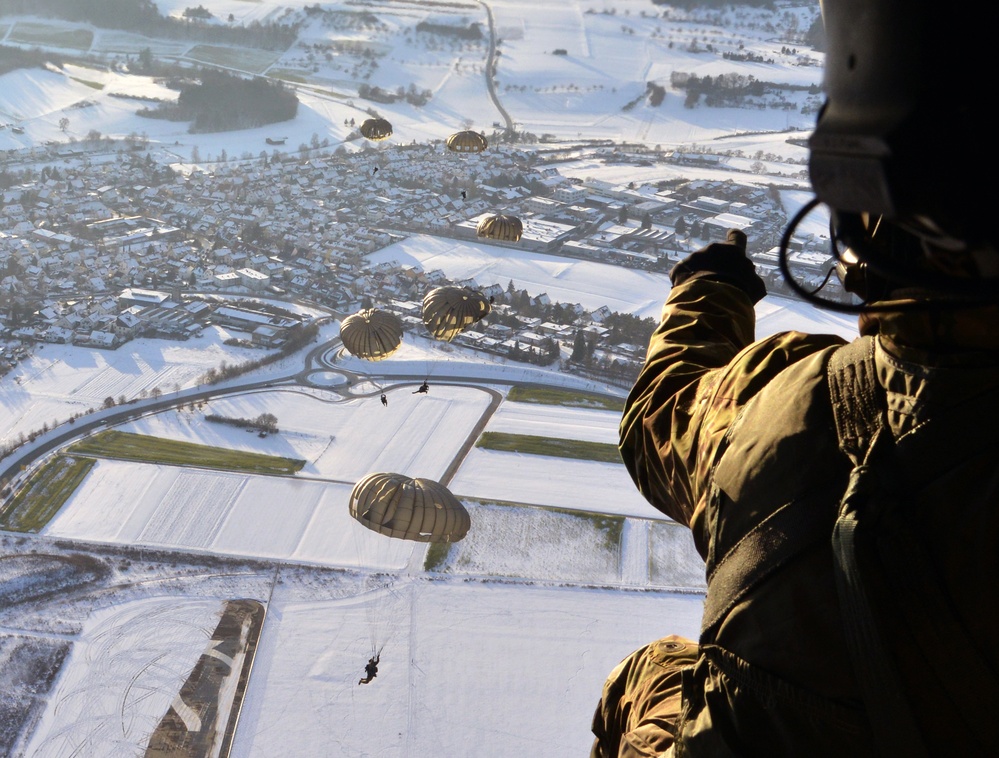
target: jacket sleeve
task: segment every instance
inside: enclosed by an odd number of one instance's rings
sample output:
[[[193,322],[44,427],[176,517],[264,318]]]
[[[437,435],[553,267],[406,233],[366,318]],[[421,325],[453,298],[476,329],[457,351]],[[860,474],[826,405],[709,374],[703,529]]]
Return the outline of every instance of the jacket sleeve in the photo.
[[[627,399],[620,427],[620,450],[623,461],[640,492],[654,507],[678,522],[689,526],[703,503],[712,467],[724,436],[742,407],[783,369],[808,354],[845,341],[834,335],[808,335],[798,332],[784,332],[754,343],[755,313],[751,299],[738,287],[707,277],[695,277],[671,289],[663,308],[661,321],[651,337],[645,364]]]

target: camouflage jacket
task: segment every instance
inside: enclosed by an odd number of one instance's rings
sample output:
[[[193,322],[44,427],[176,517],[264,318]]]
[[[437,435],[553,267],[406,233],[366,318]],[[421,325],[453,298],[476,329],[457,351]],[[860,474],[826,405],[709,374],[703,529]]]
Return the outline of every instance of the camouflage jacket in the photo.
[[[835,336],[785,332],[754,342],[755,313],[749,299],[738,288],[702,277],[672,288],[651,341],[645,366],[628,399],[620,430],[622,458],[641,493],[660,511],[690,528],[709,577],[708,604],[714,590],[710,580],[720,560],[745,534],[783,504],[803,498],[831,531],[851,466],[838,447],[826,375],[829,357],[845,341]],[[873,754],[871,728],[863,708],[844,636],[829,541],[805,551],[726,612],[710,639],[702,639],[700,660],[684,677],[684,701],[675,755],[861,756]],[[895,438],[910,432],[944,409],[999,386],[999,316],[994,308],[930,315],[895,313],[861,318],[861,333],[877,334],[875,356],[878,382],[887,392],[889,425]],[[999,459],[995,443],[977,434],[943,443],[973,445],[976,458],[955,477],[926,483],[918,517],[963,622],[998,672],[997,608],[999,508],[979,508],[984,488],[997,506]],[[940,693],[933,672],[899,616],[884,632],[901,671],[912,708],[926,730],[925,739],[936,750],[981,755],[981,745],[954,728],[963,716]],[[890,603],[888,588],[876,587],[874,596]],[[947,640],[940,640],[941,656],[947,656]]]

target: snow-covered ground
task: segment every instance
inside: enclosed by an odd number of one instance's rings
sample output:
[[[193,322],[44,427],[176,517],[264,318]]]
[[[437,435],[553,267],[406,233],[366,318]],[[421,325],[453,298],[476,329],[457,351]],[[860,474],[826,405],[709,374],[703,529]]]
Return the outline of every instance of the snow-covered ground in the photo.
[[[134,755],[163,711],[163,704],[217,620],[221,597],[266,599],[268,612],[233,755],[399,755],[466,755],[466,746],[488,739],[493,755],[518,755],[531,743],[552,755],[577,755],[587,750],[589,717],[604,674],[630,649],[665,632],[697,636],[704,576],[686,530],[660,517],[633,488],[622,465],[471,449],[448,484],[472,513],[473,527],[429,582],[422,569],[426,545],[385,538],[358,525],[346,513],[353,482],[373,470],[439,478],[489,404],[490,390],[505,395],[511,383],[542,383],[623,396],[623,391],[554,371],[473,356],[460,348],[408,335],[401,349],[387,360],[371,363],[334,350],[336,361],[308,373],[309,383],[226,395],[193,410],[187,405],[122,424],[126,431],[305,460],[295,478],[254,477],[128,462],[100,461],[44,534],[76,546],[91,543],[176,550],[178,555],[270,559],[284,566],[262,581],[260,574],[241,575],[209,591],[160,570],[139,599],[128,593],[109,608],[84,615],[28,755],[67,756],[84,737],[99,755]],[[220,344],[228,333],[210,330],[199,342],[134,341],[116,352],[47,344],[0,382],[0,420],[9,440],[38,428],[38,420],[61,420],[112,395],[160,385],[166,394],[189,392],[217,362],[254,358]],[[638,302],[651,302],[669,290],[666,278],[575,261],[553,267],[553,258],[509,250],[488,265],[541,291],[558,292],[568,277],[580,297],[605,297],[611,276]],[[485,430],[614,443],[619,416],[611,411],[502,401]],[[757,306],[761,335],[785,327],[852,335],[853,320],[771,296]],[[453,246],[445,253],[432,237],[419,237],[384,253],[456,276],[481,274],[484,246]],[[273,412],[282,432],[265,438],[203,419],[208,412],[241,419]],[[383,646],[383,667],[374,685],[359,689],[355,681],[373,647]],[[612,545],[585,512],[624,517],[622,534]],[[301,354],[267,367],[270,375],[287,378],[303,368]],[[361,577],[315,578],[311,566],[357,569]],[[372,735],[368,725],[379,717],[405,726]],[[411,394],[424,376],[431,378],[430,394]],[[33,624],[48,634],[55,620],[44,616]],[[171,628],[201,630],[187,637],[166,632]],[[322,330],[321,341],[336,336],[336,324]],[[121,737],[104,734],[122,719]]]
[[[427,545],[378,536],[351,519],[346,508],[353,483],[372,470],[440,478],[477,421],[487,417],[486,430],[614,444],[619,416],[614,411],[512,402],[505,398],[510,382],[541,382],[609,391],[568,375],[471,357],[454,347],[443,353],[412,339],[392,358],[372,364],[341,353],[335,362],[311,374],[320,381],[233,394],[134,419],[118,427],[126,431],[305,460],[305,467],[293,477],[270,477],[101,460],[42,535],[84,548],[87,543],[176,550],[179,561],[213,555],[277,561],[273,575],[230,578],[222,595],[213,596],[162,569],[141,598],[101,603],[79,622],[72,648],[26,755],[64,757],[83,741],[99,755],[137,755],[218,618],[221,598],[249,596],[267,602],[268,611],[232,755],[463,756],[486,743],[490,755],[577,755],[587,750],[589,719],[604,676],[627,651],[666,632],[697,636],[704,576],[687,531],[654,512],[632,486],[622,465],[471,448],[448,485],[471,513],[473,528],[432,575],[422,571]],[[34,399],[41,418],[63,418],[90,370],[103,381],[126,379],[114,352],[48,345],[0,387]],[[189,361],[188,353],[165,351],[166,342],[140,340],[126,345],[128,369]],[[206,414],[252,419],[265,412],[276,415],[281,432],[265,437],[204,419]],[[762,302],[760,308],[805,328],[824,319]],[[365,659],[375,649],[382,649],[382,667],[373,685],[357,687]],[[622,536],[613,543],[586,513],[623,518]],[[17,429],[24,412],[3,402],[4,422]],[[278,377],[295,373],[294,356],[269,370]],[[315,575],[315,566],[357,570],[358,575]],[[75,385],[51,366],[77,365]],[[430,372],[431,392],[414,396],[416,383]],[[351,385],[340,370],[370,374]],[[489,416],[490,390],[505,397]],[[52,621],[32,622],[47,633]]]
[[[70,29],[92,33],[87,51],[123,62],[147,48],[155,58],[198,64],[219,61],[249,74],[281,77],[295,87],[301,103],[295,120],[275,125],[221,134],[188,134],[186,123],[136,117],[141,102],[121,95],[175,99],[176,93],[147,78],[69,64],[62,70],[38,70],[1,76],[0,119],[25,128],[23,135],[0,130],[0,150],[84,138],[93,129],[106,136],[144,135],[180,163],[191,161],[195,147],[201,160],[217,160],[224,149],[230,159],[268,149],[265,137],[284,136],[291,151],[315,137],[340,145],[355,129],[344,122],[362,122],[372,104],[393,123],[394,133],[384,146],[443,139],[462,127],[491,132],[494,122],[506,126],[504,111],[517,130],[560,138],[637,142],[665,148],[716,143],[747,155],[802,155],[802,147],[789,144],[775,132],[811,129],[817,96],[786,91],[791,108],[685,108],[683,92],[671,83],[674,73],[702,76],[734,75],[787,85],[815,85],[821,79],[821,56],[798,41],[819,12],[817,2],[782,7],[778,12],[745,8],[683,12],[643,0],[569,0],[544,6],[523,0],[492,0],[483,3],[381,4],[370,8],[379,23],[364,23],[354,3],[321,4],[339,16],[311,15],[300,33],[299,42],[284,53],[239,54],[222,46],[160,40],[61,21],[0,16],[0,42],[30,48],[49,38],[49,48],[58,53],[56,32]],[[275,1],[208,0],[202,4],[221,25],[290,20],[288,12],[318,5],[304,0]],[[394,92],[412,87],[433,93],[426,105],[370,103],[355,96],[360,83]],[[420,21],[462,28],[477,23],[484,37],[476,41],[417,31]],[[498,41],[494,101],[485,87],[491,11]],[[191,5],[187,0],[159,0],[159,11],[179,17]],[[667,96],[658,108],[643,99],[649,82],[666,88]],[[347,44],[376,52],[373,58],[349,52]],[[346,142],[350,150],[364,145]]]
[[[425,396],[411,393],[417,382],[382,378],[353,386],[285,387],[236,394],[135,419],[118,427],[124,431],[303,459],[306,466],[294,477],[258,476],[101,460],[42,535],[84,548],[87,543],[176,549],[179,557],[216,555],[276,560],[281,567],[268,584],[255,575],[226,590],[267,601],[268,613],[234,747],[234,755],[464,755],[469,746],[488,739],[491,755],[515,755],[538,743],[554,755],[586,751],[588,720],[602,678],[626,650],[661,632],[667,617],[670,630],[695,635],[700,611],[702,581],[688,533],[657,515],[633,489],[622,465],[471,449],[449,486],[470,510],[474,527],[432,576],[422,571],[427,545],[383,537],[351,520],[346,506],[354,482],[370,471],[396,471],[413,476],[439,478],[489,404],[489,388],[506,395],[501,366],[467,363],[460,373],[480,373],[483,383],[462,385],[443,375]],[[168,589],[96,609],[83,620],[27,755],[64,756],[82,741],[101,755],[131,755],[138,751],[217,621],[220,606],[175,578]],[[502,401],[485,430],[614,443],[618,416],[612,411]],[[207,413],[252,419],[265,411],[276,415],[281,432],[266,438],[204,419]],[[585,512],[624,517],[626,538],[612,545]],[[21,389],[57,405],[58,387],[41,371],[22,382]],[[359,689],[356,680],[373,648],[382,650],[382,667],[375,683]],[[680,548],[671,561],[649,561],[654,531]],[[362,574],[317,580],[309,572],[314,565],[354,569]],[[359,367],[356,359],[345,358],[327,371]],[[136,364],[147,365],[139,344],[131,346]]]

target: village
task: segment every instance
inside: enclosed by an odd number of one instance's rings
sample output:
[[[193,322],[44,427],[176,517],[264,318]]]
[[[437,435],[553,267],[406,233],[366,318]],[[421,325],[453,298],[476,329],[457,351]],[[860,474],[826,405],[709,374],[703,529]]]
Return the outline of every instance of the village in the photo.
[[[39,342],[71,343],[113,349],[140,335],[184,340],[214,321],[247,334],[247,344],[278,348],[302,318],[276,307],[260,308],[260,299],[304,301],[340,318],[368,306],[400,314],[408,329],[421,330],[420,304],[428,288],[449,284],[477,289],[494,301],[491,314],[457,340],[467,347],[545,365],[561,360],[563,369],[598,373],[627,385],[639,367],[653,323],[618,318],[606,307],[587,310],[577,303],[553,303],[546,292],[518,291],[512,282],[448,281],[443,272],[368,261],[365,256],[416,233],[476,242],[478,221],[497,211],[519,217],[524,229],[518,242],[486,241],[490,244],[665,273],[686,253],[720,238],[733,226],[747,232],[749,252],[772,294],[792,296],[781,280],[776,250],[786,219],[776,190],[728,180],[621,185],[563,177],[556,164],[570,155],[590,155],[617,162],[711,163],[719,157],[582,144],[571,147],[498,143],[479,154],[451,155],[442,144],[399,145],[389,149],[332,147],[317,139],[290,152],[276,149],[176,170],[153,158],[146,140],[135,135],[120,141],[92,134],[86,141],[7,152],[1,156],[0,311],[0,371],[5,371]],[[820,284],[831,267],[828,239],[793,238],[788,263],[800,282]]]

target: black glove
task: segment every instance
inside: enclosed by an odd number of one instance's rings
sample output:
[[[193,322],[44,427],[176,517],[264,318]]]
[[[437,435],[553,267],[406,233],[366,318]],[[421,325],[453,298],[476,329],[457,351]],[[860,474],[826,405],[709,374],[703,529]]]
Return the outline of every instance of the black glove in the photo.
[[[752,262],[746,255],[746,234],[739,229],[729,229],[726,236],[726,243],[713,243],[689,255],[674,266],[670,272],[670,278],[673,285],[677,286],[691,278],[704,277],[734,285],[743,290],[754,304],[763,298],[767,293],[764,282],[758,275]]]

